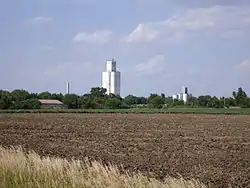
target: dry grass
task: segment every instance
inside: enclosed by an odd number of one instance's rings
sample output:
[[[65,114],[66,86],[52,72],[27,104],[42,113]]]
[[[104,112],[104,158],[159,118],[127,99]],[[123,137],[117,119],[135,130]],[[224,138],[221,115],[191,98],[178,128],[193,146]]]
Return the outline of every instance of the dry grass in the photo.
[[[64,187],[70,188],[71,187],[82,187],[86,188],[89,187],[93,188],[98,187],[108,187],[117,188],[122,187],[126,188],[133,187],[143,188],[149,187],[156,188],[160,187],[169,188],[201,188],[205,187],[204,185],[195,180],[191,180],[187,181],[182,178],[178,179],[167,177],[163,183],[153,178],[148,178],[140,174],[121,174],[116,166],[111,166],[113,165],[106,166],[98,162],[91,162],[86,159],[85,161],[75,160],[69,160],[57,158],[41,157],[34,152],[26,152],[20,147],[14,147],[7,149],[0,146],[0,187],[8,188],[13,187],[33,188],[38,187],[54,188],[57,187],[63,188]]]
[[[123,169],[119,168],[120,172],[131,172],[135,173],[139,172],[147,177],[155,178],[162,182],[166,176],[178,178],[180,173],[185,179],[195,179],[203,183],[208,187],[214,188],[237,187],[250,187],[250,149],[249,145],[250,141],[250,116],[242,115],[206,115],[174,114],[156,114],[152,115],[132,114],[41,114],[0,114],[0,146],[6,147],[17,146],[21,145],[26,151],[31,150],[42,156],[65,158],[69,160],[74,159],[83,161],[87,158],[91,161],[98,161],[106,165],[112,164],[120,166],[122,163]]]

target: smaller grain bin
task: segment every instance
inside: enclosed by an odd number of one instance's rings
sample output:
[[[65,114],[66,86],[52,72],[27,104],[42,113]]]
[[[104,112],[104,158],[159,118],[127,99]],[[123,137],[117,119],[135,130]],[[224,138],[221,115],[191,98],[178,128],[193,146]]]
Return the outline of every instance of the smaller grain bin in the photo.
[[[177,94],[177,99],[180,100],[182,100],[182,94],[180,93]]]
[[[186,103],[188,99],[188,94],[184,93],[183,95],[183,99],[184,103]]]
[[[177,100],[178,98],[178,97],[175,93],[172,97],[173,100]]]

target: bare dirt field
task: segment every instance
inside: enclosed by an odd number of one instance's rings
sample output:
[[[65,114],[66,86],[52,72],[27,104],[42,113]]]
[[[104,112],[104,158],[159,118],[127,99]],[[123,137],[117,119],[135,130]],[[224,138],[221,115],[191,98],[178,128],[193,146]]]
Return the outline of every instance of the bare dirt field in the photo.
[[[230,185],[233,187],[250,187],[250,116],[236,115],[238,116],[214,115],[166,115],[162,114],[156,115],[114,114],[0,114],[0,145],[4,146],[21,145],[26,148],[33,150],[44,156],[56,156],[70,158],[83,159],[88,156],[91,159],[123,166],[123,168],[132,172],[140,171],[149,176],[161,179],[168,175],[176,177],[180,174],[186,178],[194,178],[201,181],[210,187],[227,187]]]

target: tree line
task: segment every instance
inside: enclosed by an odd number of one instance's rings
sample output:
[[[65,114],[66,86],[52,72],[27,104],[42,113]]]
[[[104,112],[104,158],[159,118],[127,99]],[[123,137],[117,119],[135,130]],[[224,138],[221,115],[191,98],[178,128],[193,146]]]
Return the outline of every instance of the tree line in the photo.
[[[207,95],[197,96],[199,97],[189,96],[186,104],[184,101],[178,100],[173,100],[172,97],[167,97],[163,94],[152,93],[147,97],[140,97],[132,95],[129,95],[123,98],[112,94],[108,95],[104,93],[106,93],[106,89],[98,87],[92,87],[90,92],[83,95],[72,94],[52,93],[48,92],[36,93],[30,93],[26,90],[18,89],[11,91],[0,90],[0,109],[39,109],[41,106],[39,99],[51,99],[58,100],[62,102],[67,105],[69,109],[115,109],[138,108],[161,108],[184,107],[190,107],[194,108],[198,107],[217,108],[222,108],[237,107],[246,108],[250,107],[250,99],[242,88],[238,88],[238,90],[232,92],[232,96],[227,98],[225,97],[219,97]]]

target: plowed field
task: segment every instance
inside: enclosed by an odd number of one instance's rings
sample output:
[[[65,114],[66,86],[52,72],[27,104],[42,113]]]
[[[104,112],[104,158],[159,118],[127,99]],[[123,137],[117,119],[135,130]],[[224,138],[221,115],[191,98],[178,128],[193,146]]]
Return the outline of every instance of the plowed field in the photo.
[[[100,160],[106,163],[111,163],[119,165],[123,165],[124,169],[134,172],[138,170],[148,175],[161,179],[168,175],[176,177],[179,174],[186,178],[193,178],[198,179],[206,184],[210,187],[227,187],[230,185],[233,187],[250,187],[250,116],[202,115],[144,115],[122,114],[8,114],[0,114],[0,145],[6,146],[17,145],[21,145],[28,149],[32,149],[42,155],[47,156],[57,156],[61,157],[82,159],[86,157],[95,160]]]

